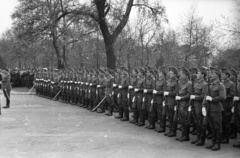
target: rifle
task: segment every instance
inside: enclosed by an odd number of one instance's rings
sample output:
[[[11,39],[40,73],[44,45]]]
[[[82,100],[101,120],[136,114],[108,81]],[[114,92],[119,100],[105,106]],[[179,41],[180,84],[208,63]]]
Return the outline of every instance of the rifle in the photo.
[[[235,124],[236,118],[237,112],[236,114],[237,110],[237,102],[235,101],[234,100],[233,105],[234,111],[232,115],[230,124]],[[238,81],[236,78],[235,84],[235,88],[236,96],[238,96]]]
[[[206,117],[205,115],[203,121],[203,125],[206,129],[208,122],[208,114],[210,106],[210,105],[209,101],[206,101]],[[210,75],[209,77],[210,72],[210,68],[208,68],[208,74],[207,79],[208,77],[208,84],[207,82],[208,85],[207,90],[208,88],[207,95],[206,93],[205,97],[208,95],[210,95]]]

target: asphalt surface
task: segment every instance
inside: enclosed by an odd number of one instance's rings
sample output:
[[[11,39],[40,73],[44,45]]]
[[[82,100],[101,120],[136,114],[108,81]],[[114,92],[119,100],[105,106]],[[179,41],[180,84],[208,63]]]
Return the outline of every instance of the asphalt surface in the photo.
[[[34,95],[29,95],[15,91],[11,97],[11,109],[2,109],[2,115],[0,115],[0,158],[87,158],[156,158],[164,157],[169,158],[204,158],[240,158],[240,149],[231,147],[235,140],[231,140],[230,144],[222,145],[220,151],[214,152],[203,147],[198,147],[193,145],[189,142],[182,143],[175,140],[175,138],[169,138],[161,134],[149,130],[145,128],[134,125],[127,122],[122,122],[114,118],[114,116],[109,117],[103,114],[96,113],[77,106],[63,103]],[[0,104],[5,105],[5,99],[3,97]],[[206,144],[211,143],[208,140]],[[115,117],[118,114],[114,113]]]

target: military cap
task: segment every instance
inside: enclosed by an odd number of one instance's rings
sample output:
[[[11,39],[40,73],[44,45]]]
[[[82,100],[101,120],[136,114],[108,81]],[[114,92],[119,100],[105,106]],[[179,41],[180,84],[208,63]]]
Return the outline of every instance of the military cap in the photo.
[[[230,71],[228,69],[224,68],[220,70],[223,71],[221,72],[227,75],[230,76]]]
[[[214,73],[216,73],[219,77],[220,79],[221,77],[221,71],[217,68],[212,67],[211,69],[213,70],[210,70]]]
[[[189,71],[186,67],[183,67],[179,70],[181,71],[186,75],[189,77],[190,76],[190,72]]]
[[[231,75],[237,77],[237,75],[238,75],[236,70],[235,69],[231,69],[230,71]]]
[[[144,68],[141,67],[138,69],[140,73],[145,74],[145,72]]]
[[[171,67],[170,66],[169,71],[171,71],[177,75],[178,73],[178,71],[176,67]]]
[[[201,67],[197,70],[200,72],[206,76],[207,76],[207,68],[203,67]]]

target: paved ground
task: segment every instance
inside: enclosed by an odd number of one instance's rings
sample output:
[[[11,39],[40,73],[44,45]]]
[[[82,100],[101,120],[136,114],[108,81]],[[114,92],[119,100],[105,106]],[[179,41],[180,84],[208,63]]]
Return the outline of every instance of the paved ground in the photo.
[[[232,147],[233,140],[227,145],[222,145],[221,151],[213,152],[202,147],[193,146],[190,142],[181,143],[172,138],[168,138],[153,131],[149,131],[143,127],[138,127],[127,122],[121,122],[113,117],[108,117],[103,114],[94,113],[82,108],[72,105],[54,101],[33,95],[16,95],[11,95],[12,100],[10,109],[2,109],[2,114],[0,117],[0,158],[19,158],[23,157],[36,158],[87,158],[91,157],[104,158],[154,158],[165,157],[169,158],[173,157],[184,158],[200,158],[204,157],[209,158],[239,158],[240,150]],[[2,105],[6,103],[3,98],[1,101]]]

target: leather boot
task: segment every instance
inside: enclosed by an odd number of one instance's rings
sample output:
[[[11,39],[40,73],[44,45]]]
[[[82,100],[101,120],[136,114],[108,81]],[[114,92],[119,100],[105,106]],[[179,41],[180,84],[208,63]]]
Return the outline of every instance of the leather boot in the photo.
[[[236,141],[238,142],[236,142],[231,146],[236,147],[240,147],[240,139],[238,140]]]
[[[191,144],[196,144],[200,139],[200,134],[197,134],[197,136],[196,140],[192,141],[191,140]]]
[[[138,120],[136,119],[132,119],[134,120],[130,121],[130,123],[134,124],[138,122]]]
[[[138,126],[144,126],[146,124],[142,121],[141,120],[138,124]]]
[[[166,128],[164,127],[159,126],[161,127],[157,130],[155,130],[159,133],[164,133],[166,130]]]
[[[117,119],[120,119],[124,117],[121,115],[119,115],[114,117]]]
[[[164,133],[164,136],[168,136],[171,132],[171,130],[167,131],[169,132]]]
[[[171,130],[171,131],[168,135],[168,137],[175,137],[176,135],[176,130]]]
[[[124,116],[124,117],[119,120],[123,121],[129,121],[129,118],[128,118]]]
[[[154,117],[152,118],[151,119],[150,125],[148,129],[151,129],[149,130],[154,129],[155,129],[155,118]]]
[[[180,139],[180,143],[181,142],[189,141],[190,140],[188,136],[184,136]]]
[[[104,113],[106,111],[104,109],[100,108],[98,110],[97,108],[97,113]]]
[[[217,139],[215,145],[211,148],[213,152],[214,151],[220,150],[221,146],[220,145],[220,140]]]
[[[112,116],[112,111],[109,111],[109,112],[104,115],[111,116]]]
[[[216,140],[217,139],[213,138],[211,144],[207,146],[206,145],[206,149],[211,149],[214,145],[215,147],[216,141]]]
[[[202,138],[197,142],[194,144],[197,146],[201,146],[205,145],[205,139],[202,139]]]
[[[224,137],[221,141],[221,144],[228,144],[229,142],[229,138]]]

